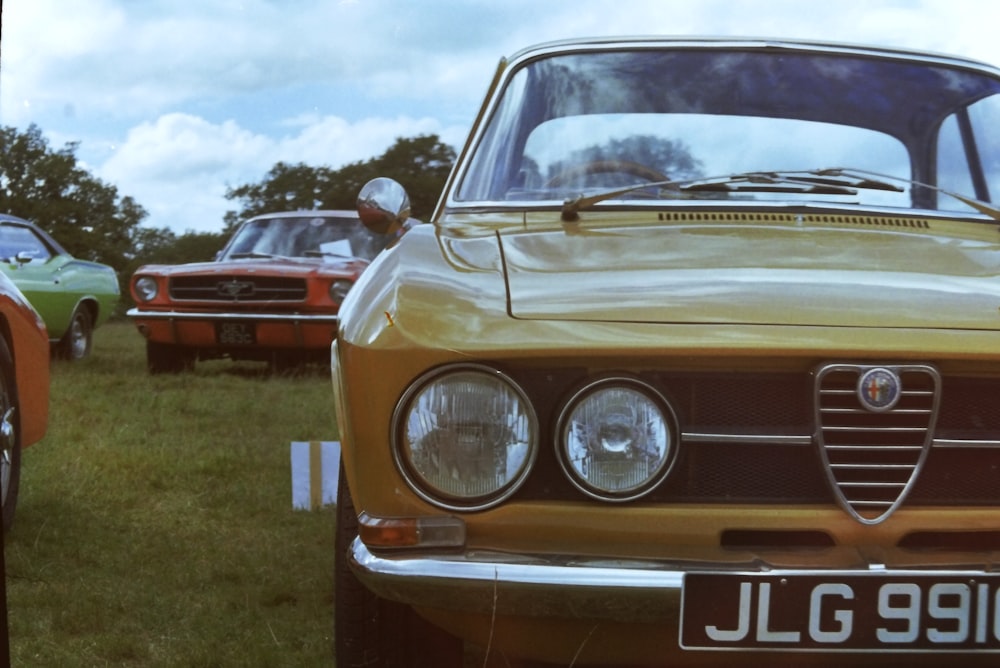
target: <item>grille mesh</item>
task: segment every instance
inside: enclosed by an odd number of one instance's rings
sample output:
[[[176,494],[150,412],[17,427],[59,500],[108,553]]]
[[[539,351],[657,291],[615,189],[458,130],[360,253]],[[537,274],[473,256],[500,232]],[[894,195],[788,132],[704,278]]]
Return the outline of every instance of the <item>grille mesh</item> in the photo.
[[[175,277],[170,280],[169,289],[171,298],[178,301],[224,302],[229,303],[303,302],[306,297],[306,284],[304,279],[274,276],[230,275],[212,275],[210,276],[185,276]]]

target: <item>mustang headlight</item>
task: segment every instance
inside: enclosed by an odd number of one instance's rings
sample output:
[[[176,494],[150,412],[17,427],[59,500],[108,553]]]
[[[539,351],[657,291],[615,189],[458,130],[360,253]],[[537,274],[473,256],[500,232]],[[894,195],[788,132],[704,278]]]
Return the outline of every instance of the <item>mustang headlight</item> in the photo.
[[[571,481],[581,490],[592,497],[615,501],[626,501],[640,497],[654,488],[669,473],[677,447],[677,420],[668,403],[653,389],[631,378],[611,378],[597,381],[583,388],[566,405],[559,422],[557,449],[560,462]]]
[[[534,411],[523,391],[502,373],[486,366],[463,365],[435,371],[419,379],[402,398],[394,416],[395,454],[399,468],[418,494],[428,501],[441,507],[456,510],[478,510],[498,504],[513,493],[525,480],[537,453],[538,429]]]
[[[135,292],[138,299],[145,302],[153,300],[158,295],[158,285],[156,279],[148,276],[144,276],[137,279],[134,285]]]
[[[352,281],[341,279],[333,281],[330,285],[329,290],[329,295],[332,301],[338,303],[342,302],[353,285]]]

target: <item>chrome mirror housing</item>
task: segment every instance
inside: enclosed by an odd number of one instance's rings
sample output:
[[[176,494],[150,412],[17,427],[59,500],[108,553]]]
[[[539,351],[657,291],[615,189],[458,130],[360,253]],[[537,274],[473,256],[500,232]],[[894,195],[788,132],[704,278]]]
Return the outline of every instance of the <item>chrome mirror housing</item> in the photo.
[[[378,177],[368,182],[361,190],[357,199],[357,210],[364,225],[370,230],[378,234],[393,234],[403,228],[410,214],[410,200],[404,188],[395,180],[385,177]]]

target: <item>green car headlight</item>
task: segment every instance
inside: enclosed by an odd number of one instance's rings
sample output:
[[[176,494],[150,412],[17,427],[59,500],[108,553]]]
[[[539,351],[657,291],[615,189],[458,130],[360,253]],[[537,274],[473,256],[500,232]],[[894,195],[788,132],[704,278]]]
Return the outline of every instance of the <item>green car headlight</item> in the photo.
[[[134,285],[134,289],[137,298],[141,301],[151,301],[158,295],[158,285],[156,280],[151,277],[145,276],[137,279]]]
[[[478,510],[495,505],[511,495],[526,479],[537,453],[538,431],[536,416],[525,394],[512,380],[497,370],[477,365],[464,365],[435,371],[419,379],[404,395],[395,413],[395,454],[400,471],[422,498],[441,507],[456,510]]]
[[[626,501],[641,497],[650,491],[667,476],[674,460],[677,447],[677,420],[669,405],[655,390],[631,378],[608,378],[591,383],[578,392],[566,405],[559,422],[557,453],[562,467],[575,486],[592,497],[613,501]]]

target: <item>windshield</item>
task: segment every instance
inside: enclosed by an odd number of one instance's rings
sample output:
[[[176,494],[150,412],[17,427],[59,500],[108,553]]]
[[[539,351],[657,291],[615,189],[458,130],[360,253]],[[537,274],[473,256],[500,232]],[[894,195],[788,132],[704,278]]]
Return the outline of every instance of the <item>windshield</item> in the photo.
[[[249,220],[240,227],[224,250],[220,260],[275,256],[288,257],[317,257],[331,260],[353,257],[371,261],[386,245],[390,237],[371,233],[356,217],[336,216],[305,215],[298,217],[257,218]]]
[[[887,206],[970,210],[967,205],[909,181],[954,189],[968,197],[990,202],[1000,191],[1000,84],[980,72],[947,68],[935,63],[857,55],[760,50],[676,49],[568,53],[527,62],[507,83],[453,198],[458,202],[561,201],[581,194],[663,180],[688,181],[765,171],[769,172],[848,167],[904,180],[900,189],[857,188],[847,192],[788,192],[787,188],[663,190],[643,188],[616,195],[615,200],[647,199],[814,200]]]

